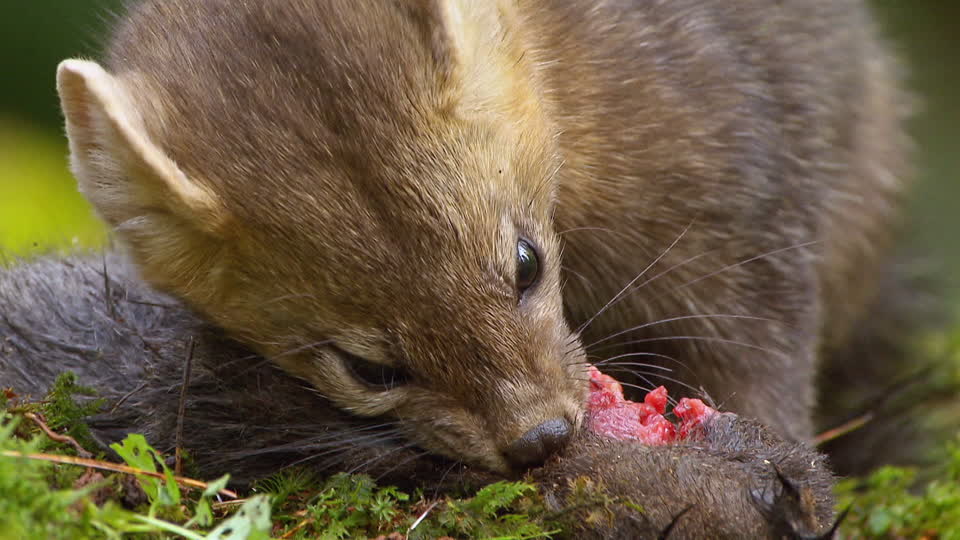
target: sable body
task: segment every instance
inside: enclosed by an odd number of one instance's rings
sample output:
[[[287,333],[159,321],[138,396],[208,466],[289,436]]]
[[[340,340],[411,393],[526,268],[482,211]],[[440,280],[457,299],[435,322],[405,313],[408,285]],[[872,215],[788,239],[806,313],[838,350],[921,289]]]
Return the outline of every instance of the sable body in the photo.
[[[103,65],[71,60],[60,67],[58,82],[70,139],[72,167],[82,190],[125,245],[145,282],[181,301],[205,323],[309,384],[327,399],[306,422],[346,444],[348,427],[386,420],[396,422],[390,437],[503,474],[526,465],[511,449],[560,446],[583,425],[587,353],[644,385],[664,374],[629,363],[660,363],[674,396],[699,387],[731,411],[760,422],[792,442],[812,438],[817,366],[844,346],[873,300],[904,172],[903,102],[892,66],[862,2],[852,0],[587,2],[173,1],[137,3],[119,24]],[[246,429],[232,421],[248,396],[215,383],[194,407],[223,427],[198,429],[196,435]],[[528,242],[540,263],[534,283],[520,286],[519,242]],[[570,428],[551,443],[527,435],[557,419]],[[174,384],[170,354],[142,376]],[[369,366],[405,376],[370,384],[357,374]],[[183,321],[163,321],[165,347],[174,344]],[[262,419],[263,446],[273,446],[269,417]],[[170,435],[146,416],[154,438]],[[149,310],[125,321],[165,316]],[[29,327],[13,318],[8,331]],[[204,356],[222,355],[220,344]]]
[[[836,343],[842,343],[872,296],[905,173],[905,143],[900,122],[906,110],[887,57],[872,36],[872,26],[860,2],[682,2],[602,3],[579,22],[569,2],[565,15],[544,25],[543,35],[559,37],[546,47],[561,59],[546,70],[562,133],[558,142],[565,166],[558,175],[557,231],[564,231],[565,301],[575,325],[586,320],[660,255],[664,256],[635,283],[633,292],[592,323],[582,338],[587,345],[632,327],[666,319],[681,320],[649,326],[586,349],[599,358],[635,352],[658,352],[680,361],[660,363],[674,370],[670,375],[705,390],[731,410],[754,417],[798,440],[810,437],[816,366]],[[769,321],[698,316],[716,314],[765,318]],[[658,362],[641,356],[633,360]]]

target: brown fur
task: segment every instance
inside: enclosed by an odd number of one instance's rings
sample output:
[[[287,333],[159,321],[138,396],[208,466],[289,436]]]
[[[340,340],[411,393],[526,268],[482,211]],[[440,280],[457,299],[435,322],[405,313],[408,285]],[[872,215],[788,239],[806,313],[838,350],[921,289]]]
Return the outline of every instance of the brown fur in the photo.
[[[661,361],[679,385],[701,388],[737,413],[760,420],[795,441],[811,438],[817,360],[822,347],[845,338],[869,296],[901,187],[903,169],[902,104],[888,60],[861,1],[718,0],[475,2],[157,0],[137,4],[120,24],[102,70],[91,63],[66,62],[59,78],[75,172],[82,189],[128,247],[147,281],[182,299],[232,336],[311,384],[347,412],[401,419],[413,441],[434,452],[503,471],[503,449],[533,426],[554,416],[582,422],[585,354]],[[329,341],[353,355],[409,370],[415,382],[380,393],[357,382]],[[544,276],[520,301],[513,285],[516,239],[528,237],[539,249]]]

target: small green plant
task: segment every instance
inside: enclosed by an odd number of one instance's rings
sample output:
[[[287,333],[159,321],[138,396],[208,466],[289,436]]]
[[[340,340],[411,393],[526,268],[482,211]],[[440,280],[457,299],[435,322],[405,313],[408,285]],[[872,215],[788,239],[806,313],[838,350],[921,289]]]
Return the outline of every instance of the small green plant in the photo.
[[[842,531],[853,537],[888,538],[937,538],[941,540],[960,540],[960,437],[947,448],[948,459],[942,467],[942,475],[919,490],[916,485],[917,469],[904,467],[882,467],[864,479],[850,479],[840,482],[837,488],[840,509],[849,508],[849,513],[842,526]]]
[[[0,412],[0,462],[0,538],[6,539],[27,538],[41,538],[50,539],[95,537],[98,531],[89,518],[89,513],[81,502],[87,490],[50,489],[47,478],[50,464],[22,457],[10,457],[11,453],[28,454],[38,452],[42,441],[38,439],[24,441],[14,436],[19,420],[4,412]]]
[[[428,520],[412,534],[410,538],[433,538],[444,535],[457,537],[511,539],[519,540],[523,539],[548,538],[559,531],[545,526],[542,522],[544,515],[544,509],[534,485],[522,482],[497,482],[480,489],[473,497],[462,500],[448,500],[434,518]]]
[[[274,510],[279,510],[296,502],[301,502],[297,494],[308,492],[316,488],[318,480],[314,472],[305,468],[295,467],[282,470],[268,477],[255,482],[252,488],[253,493],[260,493],[269,494]]]
[[[54,468],[78,468],[71,465],[58,465],[36,458],[46,441],[40,437],[25,440],[15,435],[20,419],[3,410],[0,414],[0,540],[28,538],[63,539],[115,538],[134,533],[151,534],[159,538],[186,538],[190,540],[259,540],[268,538],[270,529],[270,503],[267,497],[259,496],[248,499],[233,516],[209,533],[201,531],[213,524],[214,518],[210,500],[227,484],[227,476],[211,484],[194,500],[188,501],[183,498],[172,475],[159,459],[159,454],[138,435],[132,435],[115,448],[130,466],[153,472],[159,463],[165,476],[164,480],[146,477],[141,478],[141,484],[151,503],[148,513],[142,514],[122,508],[118,502],[110,500],[101,505],[94,503],[92,494],[99,489],[109,487],[112,483],[108,477],[81,487],[51,488]],[[161,509],[174,512],[177,522],[159,518],[155,515]]]
[[[275,501],[302,501],[300,510],[289,504],[280,505],[286,512],[275,514],[275,522],[285,523],[283,530],[274,530],[275,535],[285,534],[292,538],[336,540],[350,538],[370,538],[397,532],[411,539],[447,537],[517,540],[548,538],[558,530],[544,526],[545,512],[535,486],[522,482],[499,482],[486,486],[471,497],[461,499],[447,498],[430,501],[421,496],[413,497],[393,486],[380,487],[366,475],[336,474],[327,479],[320,488],[310,484],[311,474],[294,470],[276,475],[257,484],[256,491],[270,492]]]
[[[158,508],[165,507],[173,507],[179,504],[181,499],[180,489],[174,479],[172,471],[165,465],[159,453],[150,446],[142,435],[136,434],[131,434],[121,443],[112,444],[111,447],[128,465],[137,469],[153,473],[157,472],[157,465],[160,465],[164,477],[163,481],[151,476],[138,476],[139,481],[150,502],[150,516],[155,515]]]
[[[80,385],[75,375],[69,371],[58,376],[46,397],[40,405],[40,410],[43,414],[49,427],[56,431],[63,431],[86,449],[97,447],[83,418],[100,412],[104,406],[105,400],[92,398],[97,395],[94,389]],[[78,397],[86,398],[79,402]]]
[[[401,504],[409,500],[409,496],[393,487],[380,488],[366,475],[349,475],[340,473],[333,476],[327,480],[323,488],[308,505],[307,513],[314,521],[314,532],[320,539],[337,539],[373,535],[394,530],[400,523],[394,521],[397,516],[401,514]]]

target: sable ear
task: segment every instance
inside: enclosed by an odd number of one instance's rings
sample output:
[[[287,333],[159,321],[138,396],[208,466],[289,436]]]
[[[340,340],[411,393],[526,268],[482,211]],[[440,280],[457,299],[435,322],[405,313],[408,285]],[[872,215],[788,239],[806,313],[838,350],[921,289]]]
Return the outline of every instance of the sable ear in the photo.
[[[492,0],[479,1],[473,0],[433,0],[433,6],[437,14],[442,33],[442,37],[450,51],[453,60],[459,67],[469,69],[479,63],[483,63],[491,48],[496,47],[497,39],[493,36],[499,36],[503,30],[500,2]]]
[[[435,56],[439,57],[458,100],[464,111],[485,110],[499,110],[505,107],[519,107],[518,113],[525,114],[524,110],[538,107],[530,85],[529,60],[525,61],[525,48],[519,16],[515,8],[515,0],[422,0],[428,3],[430,17],[427,22],[432,30],[431,37]],[[521,96],[517,91],[521,89],[528,90],[527,94]]]
[[[122,84],[95,62],[79,60],[67,60],[58,65],[57,86],[65,119],[71,157],[71,169],[79,183],[79,187],[102,217],[121,234],[137,236],[146,232],[135,230],[137,222],[166,220],[161,229],[174,225],[181,229],[185,224],[196,231],[215,234],[224,221],[224,212],[218,198],[203,186],[190,180],[166,154],[150,140],[143,126],[143,120]]]

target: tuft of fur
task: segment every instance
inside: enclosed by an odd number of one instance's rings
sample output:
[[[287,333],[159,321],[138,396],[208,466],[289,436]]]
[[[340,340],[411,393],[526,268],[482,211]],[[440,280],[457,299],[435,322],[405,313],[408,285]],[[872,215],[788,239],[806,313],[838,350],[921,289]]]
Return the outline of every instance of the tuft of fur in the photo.
[[[196,318],[185,306],[144,286],[131,267],[115,256],[104,258],[41,259],[0,272],[0,302],[6,307],[0,326],[0,380],[22,392],[42,393],[61,369],[73,369],[82,383],[98,388],[109,401],[103,413],[87,420],[94,434],[104,446],[131,432],[144,433],[157,449],[172,452],[177,442],[177,423],[182,420],[182,442],[206,476],[230,472],[234,483],[246,484],[294,463],[326,473],[337,471],[359,472],[410,488],[427,486],[439,492],[483,484],[499,477],[486,470],[439,458],[410,446],[389,424],[345,414],[308,386]],[[715,417],[686,443],[659,447],[581,435],[561,454],[530,474],[551,506],[576,526],[568,533],[575,538],[654,538],[672,528],[669,538],[705,537],[718,538],[794,538],[828,530],[832,524],[832,476],[822,456],[802,444],[786,442],[763,425],[727,413]],[[586,481],[609,502],[606,507],[585,507],[569,492],[572,486]],[[579,523],[579,511],[602,510],[603,520]],[[184,417],[178,418],[182,381],[189,380]]]

